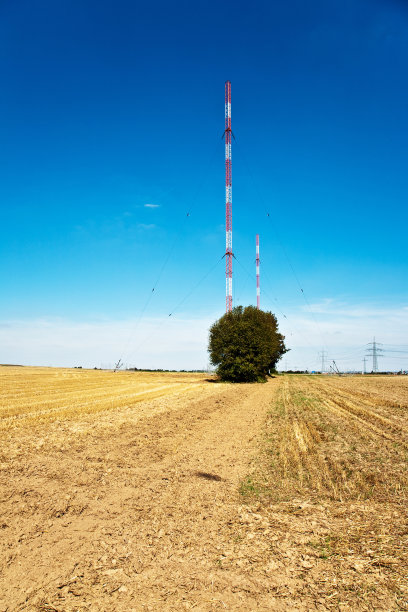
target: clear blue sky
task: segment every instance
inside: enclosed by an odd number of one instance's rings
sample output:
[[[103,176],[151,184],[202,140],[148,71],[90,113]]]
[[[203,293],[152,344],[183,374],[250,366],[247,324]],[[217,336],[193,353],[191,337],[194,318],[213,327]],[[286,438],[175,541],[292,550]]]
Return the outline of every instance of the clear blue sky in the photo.
[[[374,336],[388,344],[407,344],[408,266],[407,243],[408,4],[394,0],[289,0],[285,2],[171,2],[7,0],[0,4],[0,71],[2,86],[0,101],[0,255],[2,348],[0,362],[100,365],[99,361],[113,362],[125,346],[133,350],[141,343],[132,358],[138,365],[188,367],[205,365],[205,339],[209,322],[223,313],[225,301],[224,261],[217,263],[225,251],[223,122],[225,79],[232,81],[233,173],[234,291],[236,303],[255,303],[254,265],[256,232],[261,238],[262,306],[276,312],[289,343],[288,366],[313,366],[317,351],[325,347],[334,358],[341,351],[356,350]],[[156,334],[155,328],[172,311],[201,341],[163,358],[168,322],[164,321]],[[69,348],[70,330],[78,334],[79,341]],[[143,340],[153,332],[155,351]],[[143,311],[154,284],[156,290]],[[353,366],[361,368],[361,353]]]

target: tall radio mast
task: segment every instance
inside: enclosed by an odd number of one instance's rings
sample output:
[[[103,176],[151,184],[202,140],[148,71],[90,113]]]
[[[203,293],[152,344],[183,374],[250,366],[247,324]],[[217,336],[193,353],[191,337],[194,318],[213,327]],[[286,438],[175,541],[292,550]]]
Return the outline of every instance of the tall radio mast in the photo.
[[[231,85],[230,81],[226,81],[225,86],[225,129],[224,133],[225,137],[225,160],[226,182],[226,250],[225,254],[226,260],[226,312],[232,311],[232,260],[233,256],[232,247],[232,179],[231,156]]]

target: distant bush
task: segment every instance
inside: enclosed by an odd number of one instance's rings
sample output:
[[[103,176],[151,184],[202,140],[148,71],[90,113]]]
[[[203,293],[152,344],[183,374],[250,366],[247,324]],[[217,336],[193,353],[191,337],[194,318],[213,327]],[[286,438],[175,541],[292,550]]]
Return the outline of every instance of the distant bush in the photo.
[[[284,338],[278,331],[277,318],[270,312],[263,311],[251,306],[245,307],[237,306],[231,312],[227,313],[214,323],[210,329],[209,350],[211,363],[217,368],[217,373],[222,380],[234,382],[251,382],[265,380],[268,374],[275,370],[276,364],[287,351],[284,342]]]

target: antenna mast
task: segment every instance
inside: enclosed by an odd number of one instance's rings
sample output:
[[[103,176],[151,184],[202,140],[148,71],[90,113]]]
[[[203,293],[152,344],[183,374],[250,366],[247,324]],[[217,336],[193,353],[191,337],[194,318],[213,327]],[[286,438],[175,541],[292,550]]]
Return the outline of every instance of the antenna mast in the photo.
[[[259,234],[257,234],[256,237],[256,277],[257,299],[257,308],[259,311],[260,307],[260,269],[259,248]]]
[[[226,182],[226,251],[225,255],[226,259],[226,312],[232,311],[232,260],[233,256],[232,247],[232,184],[231,151],[231,85],[230,81],[226,81],[225,86],[225,129],[224,133],[225,137],[225,160]]]

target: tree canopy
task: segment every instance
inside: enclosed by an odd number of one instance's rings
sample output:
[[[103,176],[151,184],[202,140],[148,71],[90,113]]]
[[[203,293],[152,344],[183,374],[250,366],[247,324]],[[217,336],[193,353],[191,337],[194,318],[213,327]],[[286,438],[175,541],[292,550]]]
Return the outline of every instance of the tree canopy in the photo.
[[[210,360],[212,364],[216,366],[218,374],[222,380],[236,382],[253,382],[259,380],[265,380],[269,372],[275,369],[277,362],[287,351],[284,342],[284,337],[278,331],[277,319],[273,313],[260,310],[252,306],[245,307],[237,306],[230,312],[225,314],[210,327],[209,346]]]

